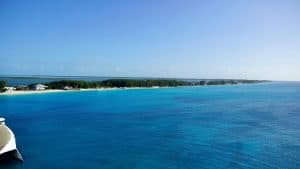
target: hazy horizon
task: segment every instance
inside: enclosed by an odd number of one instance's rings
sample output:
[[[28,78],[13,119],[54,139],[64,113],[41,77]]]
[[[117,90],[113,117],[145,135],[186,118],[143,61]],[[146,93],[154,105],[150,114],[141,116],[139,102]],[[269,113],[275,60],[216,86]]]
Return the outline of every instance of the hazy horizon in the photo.
[[[281,82],[279,81],[286,82],[300,82],[299,80],[285,80],[267,79],[255,79],[237,78],[210,78],[192,77],[166,77],[148,76],[108,76],[102,75],[104,76],[98,75],[25,75],[20,74],[10,75],[0,74],[0,77],[6,77],[11,78],[9,77],[16,78],[14,77],[29,78],[46,78],[65,77],[83,77],[108,78],[134,78],[132,79],[138,78],[136,79],[140,78],[159,79],[185,79],[204,80],[227,80],[225,79],[232,80],[263,80],[272,81],[277,82],[275,81]]]
[[[135,0],[127,1],[115,0],[111,1],[77,0],[71,1],[67,0],[57,1],[52,0],[38,1],[14,1],[2,0],[0,4],[0,58],[1,56],[0,71],[2,75],[33,75],[37,74],[59,76],[141,77],[181,78],[206,79],[246,79],[269,80],[300,81],[300,48],[300,1],[292,0],[283,1],[271,0],[262,1],[256,0],[251,1],[221,0],[217,1],[179,0],[153,1]]]

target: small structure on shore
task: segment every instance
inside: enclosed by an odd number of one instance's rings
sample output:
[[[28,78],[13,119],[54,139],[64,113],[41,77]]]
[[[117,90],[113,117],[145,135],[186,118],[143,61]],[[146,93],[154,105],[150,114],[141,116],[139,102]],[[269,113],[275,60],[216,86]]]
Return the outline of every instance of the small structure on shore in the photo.
[[[4,88],[6,91],[7,92],[15,91],[17,89],[14,87],[4,87]]]
[[[5,124],[5,119],[0,117],[0,153],[0,157],[5,157],[5,158],[9,157],[13,157],[21,161],[23,161],[23,159],[16,146],[16,142],[14,134]]]
[[[37,84],[33,86],[34,91],[35,90],[40,90],[38,91],[42,90],[45,90],[48,86],[41,84]]]
[[[64,86],[64,88],[62,89],[67,90],[72,90],[73,89],[72,86]]]

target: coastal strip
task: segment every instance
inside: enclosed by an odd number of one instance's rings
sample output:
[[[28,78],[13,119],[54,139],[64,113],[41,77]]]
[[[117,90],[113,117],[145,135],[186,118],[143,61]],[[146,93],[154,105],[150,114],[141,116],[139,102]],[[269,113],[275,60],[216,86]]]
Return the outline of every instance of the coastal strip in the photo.
[[[31,94],[40,94],[49,93],[64,92],[68,90],[51,89],[47,90],[39,90],[41,91],[35,90],[13,90],[7,91],[0,93],[0,95],[16,95]]]
[[[119,90],[129,90],[146,89],[159,89],[156,87],[130,87],[126,88],[97,88],[79,89],[69,89],[71,90],[56,89],[38,90],[17,90],[7,91],[0,93],[0,97],[2,94],[3,96],[18,95],[35,94],[41,94],[52,93],[69,92],[77,92],[94,91],[102,91]],[[162,88],[166,88],[166,87],[160,87]],[[168,87],[167,88],[171,88],[172,87]]]
[[[91,91],[115,90],[120,89],[148,89],[177,87],[192,86],[196,87],[197,86],[225,85],[249,84],[266,82],[268,81],[254,80],[206,80],[190,81],[158,79],[144,80],[128,79],[108,79],[110,80],[98,81],[92,81],[72,80],[68,80],[54,81],[42,84],[31,84],[27,86],[18,86],[12,87],[6,86],[6,81],[0,81],[0,95],[11,95],[34,94],[52,93],[61,92]]]

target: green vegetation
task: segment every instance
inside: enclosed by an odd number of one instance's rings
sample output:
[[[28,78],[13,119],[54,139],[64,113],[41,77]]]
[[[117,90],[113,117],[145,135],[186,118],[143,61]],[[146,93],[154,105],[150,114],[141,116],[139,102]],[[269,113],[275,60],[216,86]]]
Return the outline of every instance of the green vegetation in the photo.
[[[188,86],[193,86],[214,85],[220,85],[244,83],[255,83],[264,82],[266,81],[250,80],[206,80],[194,81],[172,80],[162,79],[150,80],[122,79],[108,79],[110,80],[98,81],[91,81],[73,80],[69,80],[55,81],[44,84],[48,86],[48,89],[65,89],[66,87],[74,89],[84,88],[82,89],[93,88],[108,88],[115,87],[119,88],[126,87],[151,87],[155,86],[162,87],[167,87]],[[31,85],[29,85],[29,89]]]
[[[165,87],[169,87],[182,86],[189,85],[189,83],[187,82],[175,80],[139,80],[121,79],[112,79],[108,80],[102,81],[102,86],[107,87],[150,87],[154,86]]]
[[[238,84],[238,82],[234,80],[221,80],[215,81],[216,80],[207,82],[207,85],[218,85],[233,84]]]
[[[90,88],[96,88],[101,87],[101,82],[93,82],[78,80],[63,80],[59,81],[55,81],[48,83],[44,84],[48,86],[48,89],[64,89],[64,87],[69,86],[67,87],[78,88],[85,88],[83,89]]]
[[[7,84],[6,81],[2,80],[0,80],[0,92],[4,92],[6,90],[4,88],[6,85]]]
[[[206,81],[199,81],[199,83],[198,81],[199,85],[206,85]]]
[[[16,86],[16,90],[19,91],[29,90],[31,89],[27,86]]]
[[[29,85],[28,84],[28,88],[31,90],[33,90],[35,85],[38,83],[34,83]]]
[[[64,89],[66,86],[74,88],[85,88],[83,89],[90,88],[99,88],[104,87],[102,88],[116,87],[120,88],[121,87],[150,87],[154,86],[165,87],[186,86],[191,84],[188,82],[173,80],[140,80],[120,79],[108,79],[110,80],[98,81],[88,81],[68,80],[56,81],[45,84],[48,86],[48,89]]]

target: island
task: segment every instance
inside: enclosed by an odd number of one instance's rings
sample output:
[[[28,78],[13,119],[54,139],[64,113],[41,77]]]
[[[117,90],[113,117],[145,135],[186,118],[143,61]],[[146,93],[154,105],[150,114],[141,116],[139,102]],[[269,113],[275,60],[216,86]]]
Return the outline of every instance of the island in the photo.
[[[109,80],[97,81],[71,80],[67,80],[53,81],[41,84],[37,83],[31,84],[27,86],[16,86],[10,87],[6,86],[7,82],[5,81],[0,81],[0,94],[4,95],[17,94],[35,93],[58,92],[63,91],[94,90],[117,89],[145,88],[154,88],[169,87],[192,86],[200,86],[223,85],[249,84],[266,82],[268,81],[263,80],[236,80],[228,79],[230,80],[225,79],[209,80],[188,80],[166,79],[107,79]]]

